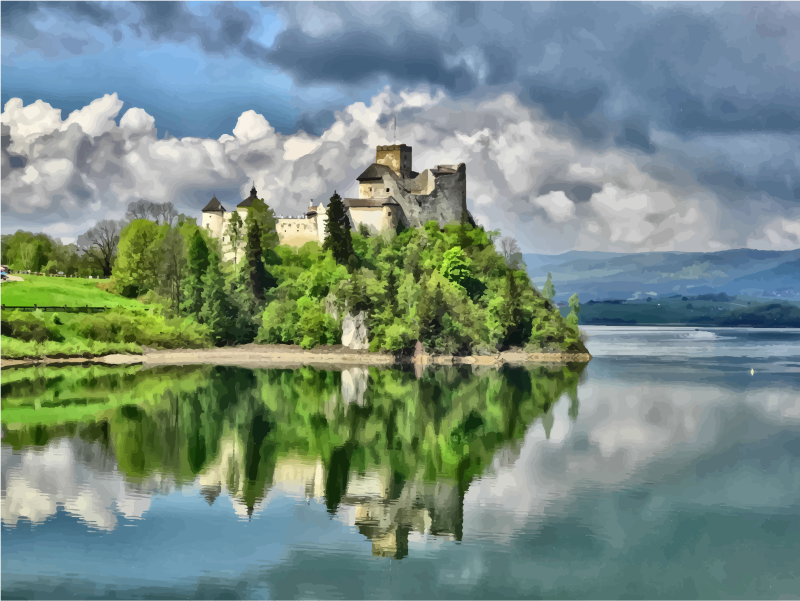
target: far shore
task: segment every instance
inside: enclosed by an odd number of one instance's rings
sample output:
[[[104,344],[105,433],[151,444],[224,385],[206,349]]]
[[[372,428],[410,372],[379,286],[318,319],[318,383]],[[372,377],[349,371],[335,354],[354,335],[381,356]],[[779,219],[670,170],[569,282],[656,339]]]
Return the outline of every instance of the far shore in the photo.
[[[365,350],[353,350],[340,345],[319,347],[307,350],[291,345],[268,345],[249,344],[240,346],[205,349],[187,349],[157,350],[145,348],[142,355],[117,354],[91,357],[49,357],[26,359],[2,359],[2,367],[21,366],[43,364],[49,365],[79,363],[94,363],[111,365],[140,364],[147,366],[204,364],[250,367],[296,368],[302,366],[317,366],[325,368],[341,369],[358,366],[388,366],[402,364],[429,365],[468,365],[499,366],[511,364],[587,363],[592,357],[587,353],[528,353],[520,350],[508,351],[488,356],[435,356],[427,355],[399,357],[389,353],[371,353]]]

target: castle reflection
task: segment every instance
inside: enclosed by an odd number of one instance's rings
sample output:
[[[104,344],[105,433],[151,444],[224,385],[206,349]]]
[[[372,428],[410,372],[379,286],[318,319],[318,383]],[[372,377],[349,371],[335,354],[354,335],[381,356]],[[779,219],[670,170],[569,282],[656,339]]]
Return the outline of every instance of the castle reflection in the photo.
[[[277,495],[319,501],[331,515],[350,518],[351,526],[372,542],[372,555],[399,559],[408,555],[410,534],[460,540],[463,532],[463,500],[470,483],[484,471],[496,453],[519,440],[534,421],[541,418],[547,431],[551,407],[565,393],[575,403],[579,369],[511,369],[474,372],[470,367],[430,369],[419,375],[411,371],[356,368],[337,373],[314,370],[249,370],[205,366],[176,374],[165,368],[156,374],[126,374],[124,385],[112,378],[108,398],[123,398],[124,404],[106,410],[89,423],[46,424],[4,424],[3,467],[3,523],[11,527],[20,519],[43,522],[61,506],[92,527],[115,528],[114,512],[138,502],[137,509],[119,517],[135,519],[147,511],[152,495],[193,486],[212,507],[222,497],[229,499],[237,516],[245,521],[257,518]],[[93,499],[92,515],[81,514],[79,498]],[[118,480],[117,493],[107,491],[110,474]],[[59,377],[58,386],[69,387],[70,379]],[[17,390],[30,392],[31,382]],[[13,398],[15,387],[4,389]],[[35,377],[55,377],[37,372]]]

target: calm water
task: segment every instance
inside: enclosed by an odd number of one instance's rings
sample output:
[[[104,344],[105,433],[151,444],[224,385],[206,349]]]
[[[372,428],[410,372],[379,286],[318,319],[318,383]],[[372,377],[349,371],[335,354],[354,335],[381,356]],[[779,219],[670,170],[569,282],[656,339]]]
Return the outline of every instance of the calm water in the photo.
[[[800,331],[659,329],[587,327],[593,359],[586,369],[429,369],[422,374],[398,370],[251,370],[205,366],[142,370],[137,367],[77,367],[2,371],[2,598],[670,598],[798,598],[800,581]]]

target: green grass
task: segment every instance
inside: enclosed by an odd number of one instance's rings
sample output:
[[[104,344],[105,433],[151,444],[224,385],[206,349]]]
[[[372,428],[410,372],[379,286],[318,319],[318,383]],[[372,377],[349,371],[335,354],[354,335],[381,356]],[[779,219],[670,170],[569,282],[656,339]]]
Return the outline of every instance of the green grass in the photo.
[[[0,335],[0,352],[3,358],[16,359],[35,357],[56,357],[62,355],[70,357],[87,356],[100,356],[117,353],[142,354],[141,346],[134,343],[99,342],[91,340],[84,340],[75,338],[62,341],[45,341],[40,343],[32,341],[24,341]]]
[[[91,280],[78,278],[65,278],[31,275],[22,275],[23,282],[5,282],[0,289],[3,304],[10,306],[65,306],[72,307],[95,306],[136,308],[140,309],[146,307],[141,302],[110,293],[97,288],[98,280]]]

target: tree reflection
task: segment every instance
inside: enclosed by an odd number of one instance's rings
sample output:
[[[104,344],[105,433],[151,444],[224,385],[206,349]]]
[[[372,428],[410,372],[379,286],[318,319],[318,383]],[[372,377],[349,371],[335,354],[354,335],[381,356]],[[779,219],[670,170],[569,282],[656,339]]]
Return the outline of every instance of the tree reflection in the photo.
[[[406,557],[411,533],[462,539],[463,498],[472,481],[487,468],[498,449],[518,443],[535,420],[541,418],[548,436],[552,421],[551,407],[565,394],[570,401],[569,416],[577,418],[577,389],[582,367],[477,369],[467,366],[423,370],[422,374],[400,369],[351,368],[340,372],[303,368],[295,370],[257,370],[205,366],[112,374],[92,380],[97,384],[88,393],[104,397],[102,409],[86,421],[47,425],[41,423],[7,424],[5,406],[23,407],[40,397],[30,391],[48,390],[47,372],[36,372],[33,383],[17,379],[16,387],[3,385],[4,442],[16,449],[41,446],[58,437],[100,442],[132,486],[156,475],[179,485],[196,482],[202,496],[211,506],[224,491],[231,497],[238,515],[248,519],[258,512],[272,487],[324,501],[328,512],[335,515],[343,506],[355,508],[355,527],[372,542],[374,555],[398,558]],[[71,367],[73,380],[87,386],[87,375]],[[68,388],[64,375],[50,369],[61,388]]]

